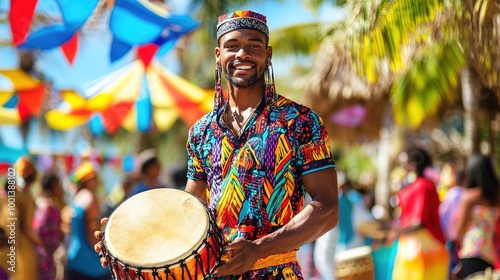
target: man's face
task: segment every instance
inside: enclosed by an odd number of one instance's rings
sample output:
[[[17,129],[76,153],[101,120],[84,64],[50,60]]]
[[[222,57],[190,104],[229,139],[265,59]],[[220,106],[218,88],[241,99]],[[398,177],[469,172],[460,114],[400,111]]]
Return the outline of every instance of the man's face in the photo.
[[[266,60],[271,59],[272,53],[271,47],[267,46],[267,39],[264,33],[250,29],[239,29],[225,34],[219,39],[220,47],[215,48],[216,62],[221,65],[224,75],[231,85],[242,88],[249,87],[253,85],[264,78],[264,74],[266,67]]]

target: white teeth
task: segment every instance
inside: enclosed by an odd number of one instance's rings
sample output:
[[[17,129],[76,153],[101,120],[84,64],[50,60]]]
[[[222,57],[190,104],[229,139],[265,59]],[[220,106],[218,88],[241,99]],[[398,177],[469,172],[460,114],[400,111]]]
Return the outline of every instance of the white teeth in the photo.
[[[236,67],[235,68],[235,69],[240,70],[247,70],[252,68],[252,66],[238,66]]]

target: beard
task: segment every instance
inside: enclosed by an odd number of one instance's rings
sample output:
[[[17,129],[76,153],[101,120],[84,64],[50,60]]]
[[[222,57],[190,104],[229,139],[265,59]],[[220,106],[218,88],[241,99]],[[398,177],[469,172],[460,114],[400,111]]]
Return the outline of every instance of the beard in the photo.
[[[244,88],[249,87],[255,84],[262,79],[264,79],[265,69],[265,67],[258,67],[256,73],[248,78],[249,79],[238,78],[240,77],[235,77],[229,73],[229,71],[225,72],[224,74],[225,78],[229,81],[230,84],[236,87]]]

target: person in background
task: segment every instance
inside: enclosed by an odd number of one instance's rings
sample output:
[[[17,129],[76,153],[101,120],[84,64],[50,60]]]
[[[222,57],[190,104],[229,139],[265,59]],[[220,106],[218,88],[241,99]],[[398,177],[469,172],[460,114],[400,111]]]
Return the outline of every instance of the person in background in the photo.
[[[109,270],[102,268],[99,261],[99,257],[95,253],[90,242],[93,238],[93,232],[100,229],[99,202],[96,196],[96,191],[99,185],[98,176],[93,165],[90,162],[86,161],[75,169],[72,175],[73,182],[77,185],[78,190],[71,203],[72,216],[71,220],[67,258],[67,276],[69,280],[88,280],[92,279],[101,280],[110,279]]]
[[[339,211],[341,214],[339,218],[339,226],[332,229],[314,241],[313,254],[314,266],[317,270],[322,280],[332,280],[336,279],[335,274],[335,257],[336,247],[339,240],[339,231],[341,226],[341,222],[343,218],[344,212],[342,213],[344,200],[339,197]]]
[[[121,182],[112,192],[108,194],[104,201],[103,212],[106,217],[110,216],[116,208],[128,198],[131,190],[137,183],[137,173],[132,172],[130,173],[125,173],[122,178]]]
[[[459,207],[456,206],[460,204],[462,194],[464,193],[465,177],[465,171],[461,169],[459,171],[454,165],[448,164],[442,168],[440,184],[441,183],[446,190],[444,197],[440,205],[439,210],[440,219],[443,232],[447,241],[447,246],[450,252],[451,263],[450,264],[450,270],[451,272],[458,263],[458,251],[457,236],[456,230],[454,226],[457,220],[457,215]]]
[[[358,226],[365,222],[373,220],[371,213],[366,206],[364,198],[353,186],[352,182],[344,171],[337,171],[338,185],[340,189],[339,196],[339,211],[341,214],[339,218],[339,225],[322,236],[315,241],[314,250],[314,261],[319,273],[321,274],[321,279],[335,279],[335,254],[354,248],[366,245],[365,238],[357,230]]]
[[[359,225],[374,220],[370,210],[366,206],[364,197],[359,191],[354,188],[353,183],[347,174],[343,173],[339,178],[344,177],[344,179],[338,181],[341,190],[340,194],[346,198],[351,208],[349,211],[351,212],[349,222],[345,224],[348,228],[345,235],[341,234],[341,238],[343,241],[339,246],[338,251],[343,251],[354,248],[367,245],[366,242],[365,237],[358,232]],[[342,209],[340,211],[342,214]]]
[[[166,187],[160,182],[159,178],[161,170],[161,166],[155,149],[148,149],[141,152],[138,157],[140,170],[140,176],[139,180],[135,185],[129,192],[126,198],[130,197],[141,192],[156,188],[161,188]]]
[[[45,247],[38,246],[36,250],[38,257],[39,270],[38,279],[41,280],[53,280],[56,276],[56,271],[53,252],[57,249],[63,240],[63,236],[61,228],[61,217],[59,205],[59,198],[63,196],[62,193],[63,191],[59,177],[55,173],[49,172],[44,175],[41,182],[42,190],[40,195],[36,200],[37,208],[33,222],[33,228],[36,234],[42,239],[43,239],[46,245]]]
[[[36,205],[31,192],[31,186],[35,183],[37,176],[37,171],[31,159],[26,156],[18,159],[14,166],[19,178],[18,186],[16,190],[16,212],[17,216],[16,237],[16,270],[15,275],[16,279],[37,279],[38,275],[38,260],[36,250],[37,246],[45,247],[46,245],[34,231],[32,225],[36,209]]]
[[[466,174],[467,178],[466,189],[463,193],[459,208],[458,217],[456,224],[457,239],[461,244],[458,254],[460,260],[453,274],[457,278],[462,279],[476,272],[483,271],[487,268],[492,268],[498,256],[498,249],[495,251],[495,227],[500,215],[500,185],[499,180],[495,172],[491,158],[480,154],[472,154],[468,160]]]
[[[427,151],[419,147],[409,147],[401,156],[402,164],[408,172],[414,173],[416,179],[400,191],[398,195],[399,205],[401,212],[398,228],[394,229],[398,235],[397,248],[392,275],[393,279],[438,280],[448,279],[449,273],[449,253],[445,246],[446,241],[441,227],[438,212],[440,203],[435,184],[424,176],[426,169],[432,167],[432,159]]]

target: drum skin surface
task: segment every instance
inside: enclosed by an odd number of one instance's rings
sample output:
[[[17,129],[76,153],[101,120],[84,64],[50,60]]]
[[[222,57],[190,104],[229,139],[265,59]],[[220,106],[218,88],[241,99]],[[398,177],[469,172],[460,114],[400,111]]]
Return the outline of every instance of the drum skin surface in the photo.
[[[156,267],[174,263],[191,255],[193,251],[200,246],[206,237],[209,226],[209,218],[204,205],[199,199],[184,191],[173,189],[153,189],[133,196],[122,203],[111,215],[106,226],[104,234],[107,250],[117,259],[132,266],[141,267]]]

